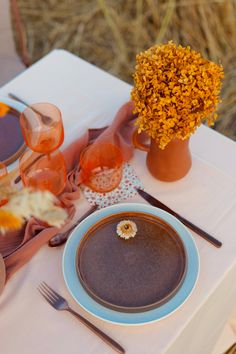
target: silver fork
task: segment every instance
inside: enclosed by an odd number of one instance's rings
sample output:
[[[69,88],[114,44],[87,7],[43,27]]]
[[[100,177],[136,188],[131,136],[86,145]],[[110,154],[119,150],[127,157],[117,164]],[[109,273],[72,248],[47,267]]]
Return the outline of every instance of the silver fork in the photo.
[[[103,332],[90,322],[72,309],[70,307],[67,301],[60,295],[44,282],[43,282],[39,285],[38,289],[41,294],[46,300],[49,304],[57,310],[64,310],[69,312],[73,315],[78,319],[87,327],[115,350],[119,353],[124,354],[125,350],[116,342]]]

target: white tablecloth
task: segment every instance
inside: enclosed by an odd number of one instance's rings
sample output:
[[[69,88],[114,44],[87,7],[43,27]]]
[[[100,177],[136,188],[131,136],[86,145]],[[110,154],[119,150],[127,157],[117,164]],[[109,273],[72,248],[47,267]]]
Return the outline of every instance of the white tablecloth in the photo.
[[[44,279],[68,299],[73,307],[120,343],[131,354],[159,353],[178,354],[207,354],[211,352],[219,334],[236,302],[236,243],[235,239],[236,221],[236,147],[235,143],[203,125],[191,139],[191,148],[193,156],[193,166],[187,177],[175,183],[164,183],[156,181],[148,172],[145,166],[145,153],[137,151],[131,162],[144,184],[147,190],[224,242],[222,249],[215,248],[193,233],[200,253],[201,268],[199,280],[193,294],[181,308],[169,317],[156,323],[138,327],[127,327],[109,324],[88,314],[73,301],[64,284],[61,267],[63,248],[54,249],[44,246],[25,267],[20,270],[8,283],[0,299],[0,354],[37,354],[48,353],[55,354],[114,353],[111,349],[74,318],[66,313],[57,312],[46,303],[36,290],[37,285]],[[99,127],[109,123],[120,105],[129,100],[130,86],[67,52],[57,49],[1,89],[0,96],[4,96],[9,92],[15,93],[29,102],[47,101],[56,104],[62,111],[66,135],[65,146],[81,134],[89,127]],[[88,207],[86,200],[79,200],[80,212]],[[142,201],[137,197],[134,201]]]

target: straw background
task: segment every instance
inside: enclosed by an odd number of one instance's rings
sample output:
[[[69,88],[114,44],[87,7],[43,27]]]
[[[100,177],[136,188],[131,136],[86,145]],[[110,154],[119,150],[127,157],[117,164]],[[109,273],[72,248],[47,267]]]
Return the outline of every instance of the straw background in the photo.
[[[199,51],[207,58],[223,64],[225,71],[225,77],[222,92],[222,103],[219,108],[219,118],[214,128],[236,140],[236,0],[63,0],[17,0],[26,31],[27,45],[32,62],[36,61],[54,48],[64,48],[126,81],[132,84],[132,75],[134,68],[136,54],[156,43],[162,43],[172,39],[175,42],[184,45],[189,45],[194,49]]]

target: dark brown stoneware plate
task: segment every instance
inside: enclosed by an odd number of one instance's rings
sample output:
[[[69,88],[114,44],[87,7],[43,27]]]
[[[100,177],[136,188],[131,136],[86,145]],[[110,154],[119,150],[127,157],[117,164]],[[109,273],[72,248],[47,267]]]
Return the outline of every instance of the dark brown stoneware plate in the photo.
[[[144,213],[136,212],[123,212],[104,218],[91,227],[85,235],[79,245],[77,253],[77,273],[83,286],[90,296],[105,306],[118,311],[127,312],[137,312],[150,310],[161,305],[170,299],[177,291],[183,282],[187,266],[187,259],[185,249],[181,239],[173,228],[163,220],[155,216]],[[117,236],[116,231],[117,224],[123,219],[135,222],[138,230],[136,236],[130,240],[125,240]]]
[[[20,114],[16,109],[11,108],[7,114],[3,117],[0,117],[0,161],[4,163],[5,165],[9,165],[21,156],[26,147],[24,141],[21,130],[19,118]]]

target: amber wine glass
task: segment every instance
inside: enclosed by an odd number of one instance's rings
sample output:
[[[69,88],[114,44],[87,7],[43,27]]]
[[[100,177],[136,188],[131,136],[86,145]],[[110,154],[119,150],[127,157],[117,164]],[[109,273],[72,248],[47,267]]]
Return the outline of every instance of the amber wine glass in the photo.
[[[59,109],[54,105],[50,103],[37,103],[29,106],[21,113],[20,120],[21,127],[23,136],[26,143],[29,148],[35,152],[47,154],[54,151],[60,147],[64,140],[64,131],[61,113]]]
[[[58,149],[49,154],[43,154],[32,152],[28,150],[23,155],[20,160],[20,172],[22,181],[25,186],[31,187],[36,189],[45,190],[49,191],[55,195],[59,195],[63,190],[65,186],[67,173],[66,172],[66,166],[64,158],[62,154]]]
[[[106,193],[111,191],[118,187],[120,183],[122,178],[123,166],[123,158],[122,153],[119,147],[113,144],[105,142],[100,142],[97,144],[95,143],[86,148],[81,154],[80,161],[80,165],[82,173],[83,183],[89,187],[93,190],[100,193]]]

